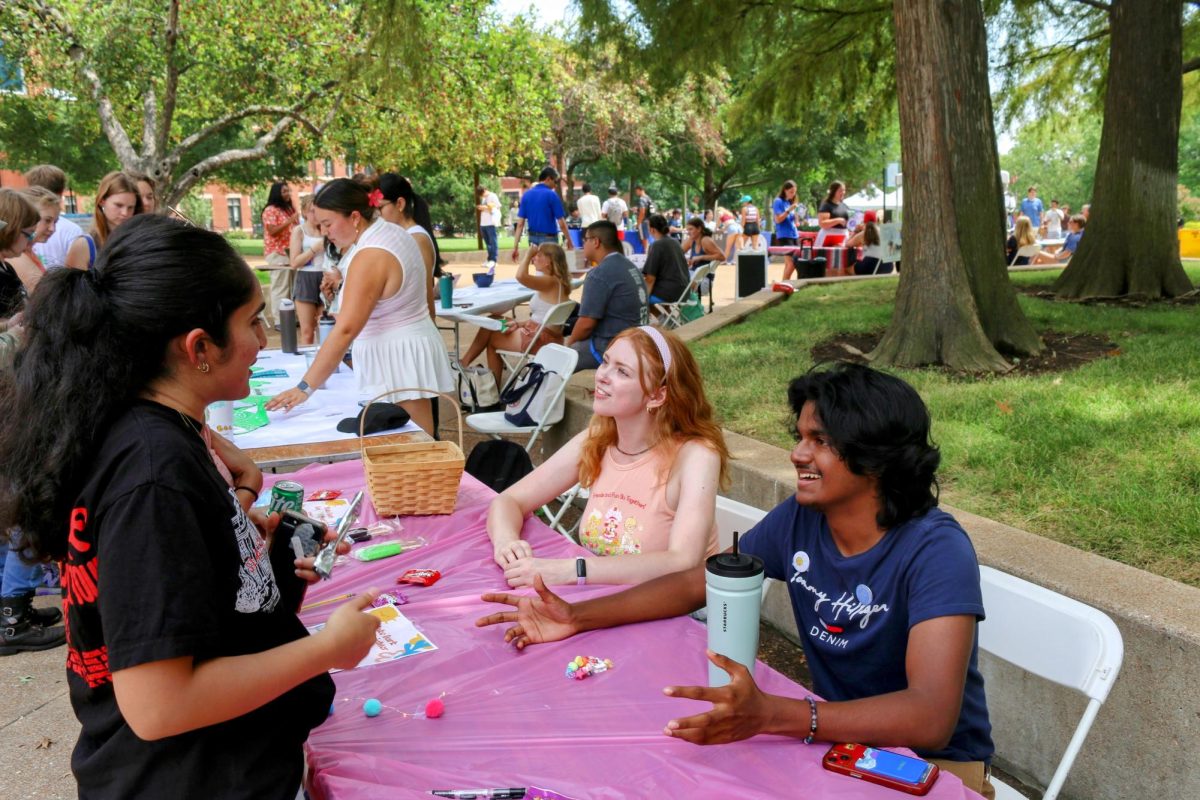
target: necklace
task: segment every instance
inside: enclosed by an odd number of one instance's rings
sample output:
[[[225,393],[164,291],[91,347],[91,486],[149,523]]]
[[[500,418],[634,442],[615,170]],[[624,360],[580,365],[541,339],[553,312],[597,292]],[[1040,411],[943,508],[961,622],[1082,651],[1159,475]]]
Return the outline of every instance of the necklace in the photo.
[[[655,447],[657,443],[654,443],[639,451],[633,452],[628,452],[620,448],[620,446],[616,444],[613,445],[618,452],[628,457],[634,457],[639,456],[648,452]]]

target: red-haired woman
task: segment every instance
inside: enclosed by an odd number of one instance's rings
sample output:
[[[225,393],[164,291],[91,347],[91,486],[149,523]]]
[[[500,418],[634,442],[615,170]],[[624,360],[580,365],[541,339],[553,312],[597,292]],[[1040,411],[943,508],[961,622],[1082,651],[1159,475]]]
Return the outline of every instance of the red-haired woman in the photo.
[[[538,573],[546,584],[589,582],[609,584],[636,583],[695,566],[718,550],[714,503],[719,485],[726,480],[729,455],[719,426],[715,423],[695,359],[679,338],[648,325],[622,331],[607,348],[595,378],[594,414],[587,430],[576,436],[535,471],[494,499],[488,513],[488,532],[494,546],[494,557],[510,586],[530,586]],[[602,559],[537,558],[531,545],[519,537],[525,518],[540,506],[569,489],[576,481],[591,490],[580,529],[580,542]]]

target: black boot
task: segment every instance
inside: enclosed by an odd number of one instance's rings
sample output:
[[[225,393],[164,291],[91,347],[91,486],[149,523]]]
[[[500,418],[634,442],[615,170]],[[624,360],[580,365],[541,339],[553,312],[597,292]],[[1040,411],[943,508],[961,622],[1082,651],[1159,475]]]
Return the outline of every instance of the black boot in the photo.
[[[53,648],[65,644],[65,629],[61,627],[44,627],[39,621],[39,617],[31,606],[32,598],[28,596],[22,597],[5,597],[0,600],[0,657],[26,651],[39,651]]]

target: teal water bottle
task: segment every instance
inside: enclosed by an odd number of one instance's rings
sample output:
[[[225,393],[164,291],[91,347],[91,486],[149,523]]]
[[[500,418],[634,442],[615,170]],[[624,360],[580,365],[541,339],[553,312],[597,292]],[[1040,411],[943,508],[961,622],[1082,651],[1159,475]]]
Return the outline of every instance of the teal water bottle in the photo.
[[[439,279],[438,284],[440,299],[440,304],[443,309],[450,309],[453,305],[453,278],[448,274],[443,274]]]

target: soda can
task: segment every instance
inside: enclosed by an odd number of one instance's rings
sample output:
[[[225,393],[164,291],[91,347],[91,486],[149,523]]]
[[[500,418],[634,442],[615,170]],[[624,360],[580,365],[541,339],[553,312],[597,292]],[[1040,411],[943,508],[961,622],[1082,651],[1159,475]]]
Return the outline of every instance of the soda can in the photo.
[[[285,510],[291,510],[295,512],[302,512],[302,507],[304,488],[300,483],[293,481],[280,481],[273,486],[271,494],[271,501],[268,509],[269,513],[281,513]]]

